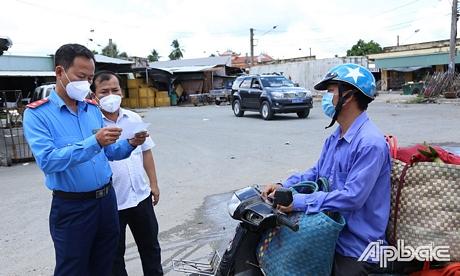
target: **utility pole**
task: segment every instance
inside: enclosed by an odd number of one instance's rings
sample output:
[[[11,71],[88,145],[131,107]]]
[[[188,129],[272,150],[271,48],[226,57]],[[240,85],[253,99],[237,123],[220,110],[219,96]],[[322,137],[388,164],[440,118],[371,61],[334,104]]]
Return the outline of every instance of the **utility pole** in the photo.
[[[451,25],[450,49],[450,60],[448,68],[448,73],[451,80],[453,80],[454,75],[455,71],[455,67],[456,45],[457,29],[458,11],[457,9],[458,5],[458,0],[453,0],[452,3]]]
[[[109,39],[109,43],[108,47],[109,45],[109,50],[108,52],[110,57],[114,57],[114,52],[112,39],[110,37]]]
[[[254,66],[254,29],[252,28],[250,28],[250,61],[251,67]]]
[[[399,35],[397,35],[397,45],[395,46],[399,46]]]

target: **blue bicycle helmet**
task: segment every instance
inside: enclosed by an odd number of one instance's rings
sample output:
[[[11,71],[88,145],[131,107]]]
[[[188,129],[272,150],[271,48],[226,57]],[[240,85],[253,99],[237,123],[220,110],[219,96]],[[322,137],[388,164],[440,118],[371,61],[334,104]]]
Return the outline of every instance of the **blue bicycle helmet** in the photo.
[[[375,81],[374,77],[370,71],[364,67],[356,64],[347,63],[338,65],[329,70],[325,77],[318,83],[313,87],[317,90],[326,90],[329,83],[337,82],[341,81],[349,84],[355,87],[369,98],[374,99],[376,91]]]

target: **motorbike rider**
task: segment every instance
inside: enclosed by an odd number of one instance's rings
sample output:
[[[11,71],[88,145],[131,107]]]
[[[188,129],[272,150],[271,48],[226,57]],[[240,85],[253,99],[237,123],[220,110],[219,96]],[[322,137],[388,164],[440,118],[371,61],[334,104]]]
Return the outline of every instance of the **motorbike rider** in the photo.
[[[278,206],[282,212],[301,211],[308,213],[315,213],[325,211],[336,211],[342,214],[346,221],[346,225],[340,234],[337,242],[332,275],[366,275],[377,267],[376,263],[358,261],[359,257],[365,250],[369,243],[381,240],[386,244],[385,234],[390,212],[390,188],[391,160],[388,147],[383,134],[370,119],[366,111],[369,103],[375,98],[375,80],[371,72],[361,66],[354,64],[341,64],[330,69],[326,75],[314,88],[318,90],[327,90],[322,99],[322,107],[324,114],[332,119],[328,129],[337,121],[339,125],[335,130],[326,140],[319,158],[315,165],[304,172],[293,174],[282,183],[268,185],[264,191],[264,195],[269,196],[279,187],[289,187],[301,181],[316,181],[321,177],[327,178],[330,184],[330,192],[317,191],[311,194],[295,194],[293,203],[288,207]]]

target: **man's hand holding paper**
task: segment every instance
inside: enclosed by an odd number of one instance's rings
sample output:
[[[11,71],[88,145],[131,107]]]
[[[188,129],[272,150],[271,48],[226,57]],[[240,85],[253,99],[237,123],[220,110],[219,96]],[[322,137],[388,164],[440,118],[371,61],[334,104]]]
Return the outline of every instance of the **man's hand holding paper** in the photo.
[[[147,129],[150,124],[151,123],[137,122],[133,122],[128,125],[128,127],[125,127],[123,130],[127,136],[130,144],[135,147],[144,143],[146,138],[150,136],[149,135],[147,131]]]

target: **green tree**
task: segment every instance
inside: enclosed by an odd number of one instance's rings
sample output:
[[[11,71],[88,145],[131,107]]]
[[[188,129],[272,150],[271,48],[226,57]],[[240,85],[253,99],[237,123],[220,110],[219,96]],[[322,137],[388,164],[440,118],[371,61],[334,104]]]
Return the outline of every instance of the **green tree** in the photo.
[[[119,52],[117,48],[117,45],[114,43],[109,42],[109,44],[102,49],[102,55],[115,58],[118,57]]]
[[[118,58],[127,59],[128,59],[128,54],[125,52],[123,52],[119,54],[118,57]]]
[[[171,47],[173,47],[173,49],[171,53],[169,55],[170,60],[177,60],[182,58],[183,56],[184,49],[181,48],[179,43],[177,39],[176,39],[171,43]]]
[[[102,55],[115,58],[128,59],[128,55],[126,52],[122,52],[120,53],[116,44],[117,43],[114,43],[110,40],[109,39],[109,44],[105,46],[102,50]]]
[[[357,43],[353,45],[351,49],[347,50],[347,56],[365,56],[365,55],[381,53],[382,49],[380,45],[372,40],[368,42],[363,41],[365,40],[359,39]]]
[[[149,62],[153,62],[158,61],[160,57],[158,52],[157,52],[154,48],[150,54],[149,54],[147,58]]]

